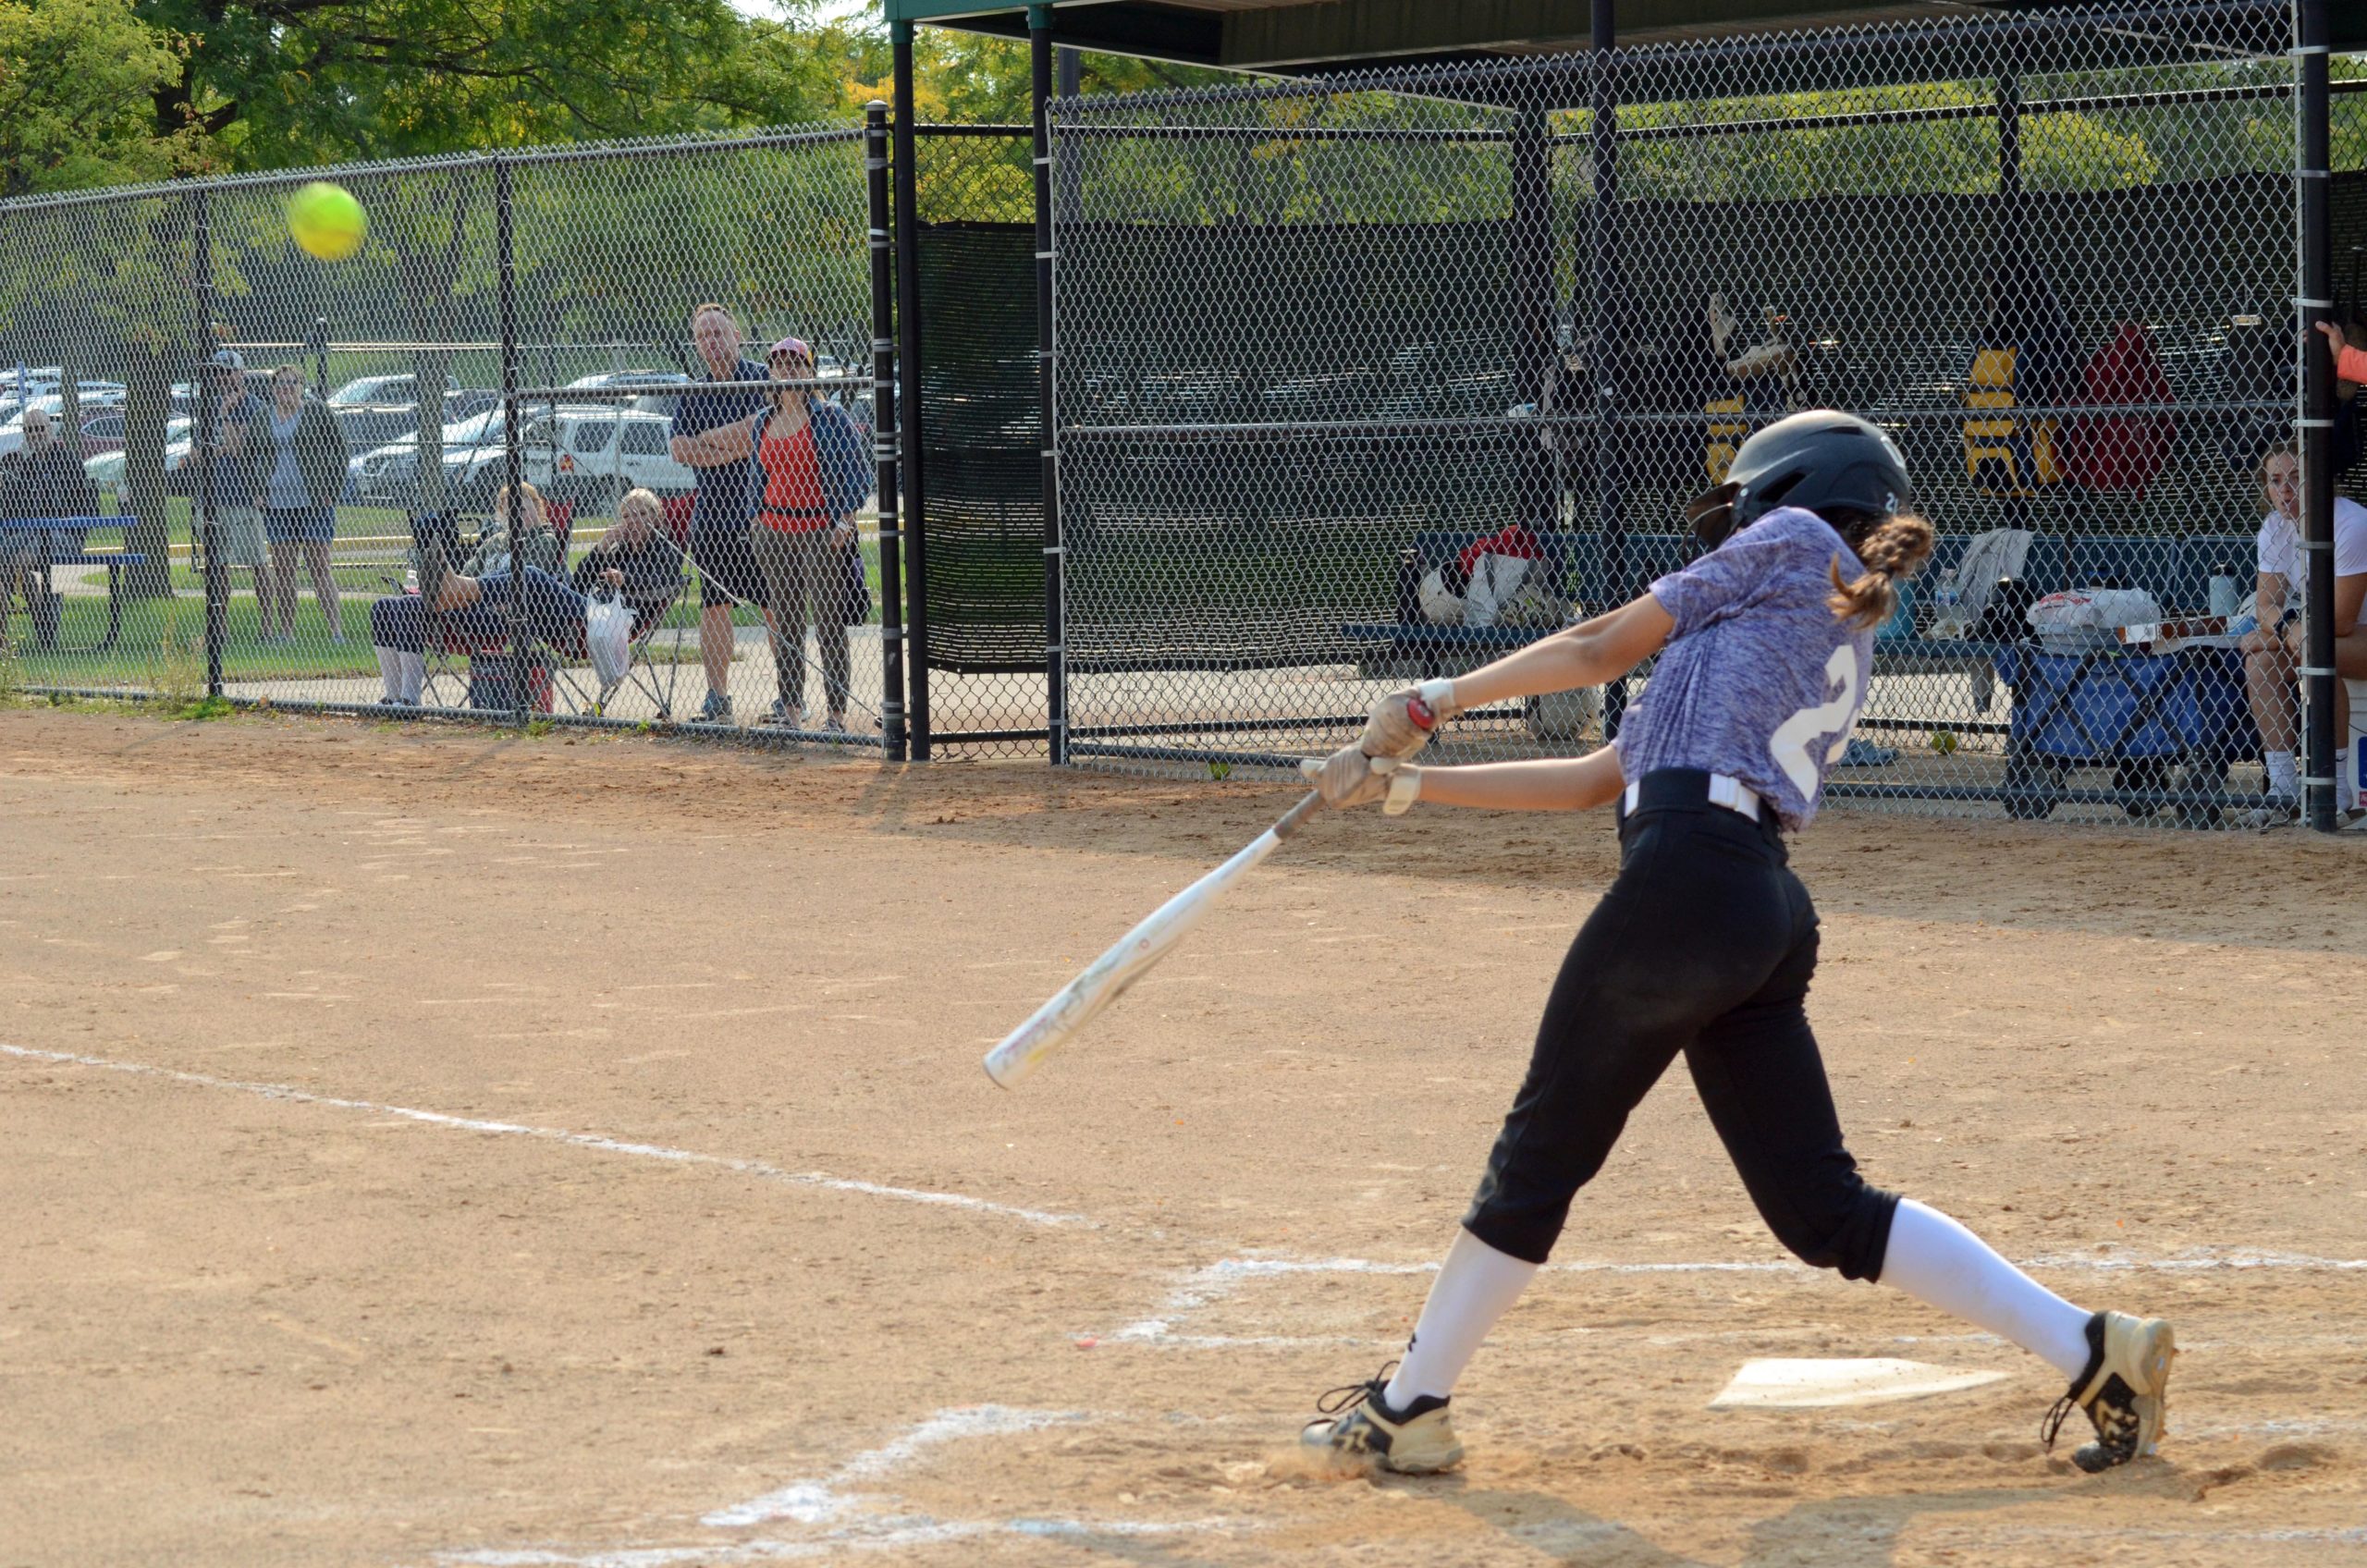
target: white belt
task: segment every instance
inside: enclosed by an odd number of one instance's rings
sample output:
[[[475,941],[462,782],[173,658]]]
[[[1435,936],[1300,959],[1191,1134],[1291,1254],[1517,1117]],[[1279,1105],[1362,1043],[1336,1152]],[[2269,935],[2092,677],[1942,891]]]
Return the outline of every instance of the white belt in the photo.
[[[1770,815],[1760,795],[1737,779],[1722,774],[1710,774],[1707,796],[1709,803],[1727,809],[1756,822]],[[1624,813],[1633,815],[1639,803],[1641,779],[1626,784],[1624,802]]]

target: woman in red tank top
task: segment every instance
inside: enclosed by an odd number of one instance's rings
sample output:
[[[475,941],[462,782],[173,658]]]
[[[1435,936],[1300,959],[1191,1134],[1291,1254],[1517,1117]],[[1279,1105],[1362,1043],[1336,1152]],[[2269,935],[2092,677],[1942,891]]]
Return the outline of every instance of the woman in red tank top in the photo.
[[[852,516],[835,522],[830,516],[816,445],[811,389],[783,387],[771,394],[770,406],[756,427],[755,454],[762,487],[750,529],[751,549],[763,576],[773,636],[778,695],[766,722],[804,729],[804,643],[809,603],[819,646],[828,706],[823,730],[843,731],[851,667],[846,623],[846,551],[853,545],[856,533]],[[772,380],[811,380],[815,374],[812,351],[803,340],[789,337],[773,345],[766,357]]]

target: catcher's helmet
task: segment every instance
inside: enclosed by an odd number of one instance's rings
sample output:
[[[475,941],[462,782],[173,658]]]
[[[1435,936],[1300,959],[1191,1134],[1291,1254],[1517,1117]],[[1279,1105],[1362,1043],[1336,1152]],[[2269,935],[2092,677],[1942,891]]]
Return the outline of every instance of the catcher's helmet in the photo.
[[[1827,508],[1850,508],[1885,518],[1909,505],[1911,495],[1903,458],[1890,437],[1868,421],[1835,410],[1809,410],[1787,416],[1750,435],[1735,453],[1724,483],[1695,498],[1686,508],[1686,519],[1705,545],[1713,547],[1778,506],[1795,506],[1821,513]]]

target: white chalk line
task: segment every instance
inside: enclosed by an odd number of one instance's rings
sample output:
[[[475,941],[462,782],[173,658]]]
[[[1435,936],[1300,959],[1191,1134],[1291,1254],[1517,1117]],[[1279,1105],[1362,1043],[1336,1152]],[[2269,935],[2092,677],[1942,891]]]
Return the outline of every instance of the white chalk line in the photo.
[[[948,1521],[901,1511],[893,1496],[851,1493],[846,1488],[881,1480],[918,1461],[928,1450],[955,1441],[1085,1423],[1098,1418],[1083,1413],[1023,1409],[989,1404],[937,1411],[898,1439],[849,1458],[827,1477],[793,1483],[757,1498],[709,1513],[699,1521],[710,1528],[742,1530],[762,1525],[791,1524],[807,1531],[792,1537],[753,1536],[717,1544],[581,1549],[546,1547],[474,1549],[436,1553],[438,1561],[484,1568],[672,1568],[676,1565],[783,1561],[856,1551],[892,1550],[1002,1534],[1046,1539],[1134,1538],[1257,1528],[1256,1522],[1223,1518],[1196,1518],[1170,1521],[1051,1516]]]
[[[1031,1430],[1057,1425],[1078,1425],[1088,1418],[1081,1413],[1019,1409],[989,1404],[939,1411],[902,1437],[884,1446],[853,1456],[825,1480],[799,1482],[753,1500],[703,1515],[701,1523],[712,1527],[744,1527],[781,1518],[807,1525],[824,1523],[860,1505],[840,1489],[856,1481],[877,1479],[914,1461],[927,1448],[962,1439]]]
[[[1435,1274],[1436,1261],[1395,1263],[1349,1257],[1306,1258],[1261,1256],[1225,1258],[1189,1272],[1177,1281],[1150,1315],[1108,1334],[1109,1342],[1191,1349],[1318,1345],[1339,1341],[1284,1337],[1185,1334],[1179,1326],[1184,1319],[1234,1295],[1253,1280],[1298,1275],[1411,1276]],[[2116,1253],[2079,1253],[2041,1256],[2022,1265],[2033,1269],[2188,1272],[2221,1270],[2238,1271],[2350,1272],[2367,1270],[2367,1259],[2341,1259],[2251,1248],[2200,1248],[2159,1257],[2136,1257]],[[1791,1259],[1751,1261],[1704,1260],[1656,1262],[1568,1261],[1545,1265],[1545,1272],[1623,1275],[1764,1273],[1813,1277],[1826,1272]]]
[[[22,1060],[79,1066],[247,1094],[275,1100],[390,1116],[458,1131],[525,1137],[600,1152],[673,1164],[722,1170],[768,1182],[991,1214],[1043,1227],[1089,1226],[1085,1217],[1025,1208],[960,1194],[901,1187],[815,1172],[797,1172],[759,1160],[716,1155],[562,1129],[459,1116],[441,1112],[320,1094],[282,1084],[242,1081],[76,1053],[43,1050],[0,1043],[0,1053]]]

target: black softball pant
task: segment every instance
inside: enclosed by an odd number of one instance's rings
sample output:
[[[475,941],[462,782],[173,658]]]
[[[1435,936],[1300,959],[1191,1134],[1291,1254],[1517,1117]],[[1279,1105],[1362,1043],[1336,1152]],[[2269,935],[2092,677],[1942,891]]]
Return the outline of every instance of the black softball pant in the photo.
[[[1706,775],[1672,768],[1647,776],[1637,808],[1622,822],[1622,869],[1566,955],[1547,1003],[1527,1075],[1464,1223],[1482,1242],[1514,1256],[1542,1264],[1562,1231],[1576,1191],[1599,1172],[1631,1112],[1679,1052],[1685,1055],[1699,1097],[1758,1209],[1782,1243],[1805,1261],[1858,1280],[1879,1278],[1897,1197],[1865,1183],[1846,1147],[1805,1003],[1818,952],[1817,918],[1806,888],[1790,870],[1779,831],[1706,802]]]

